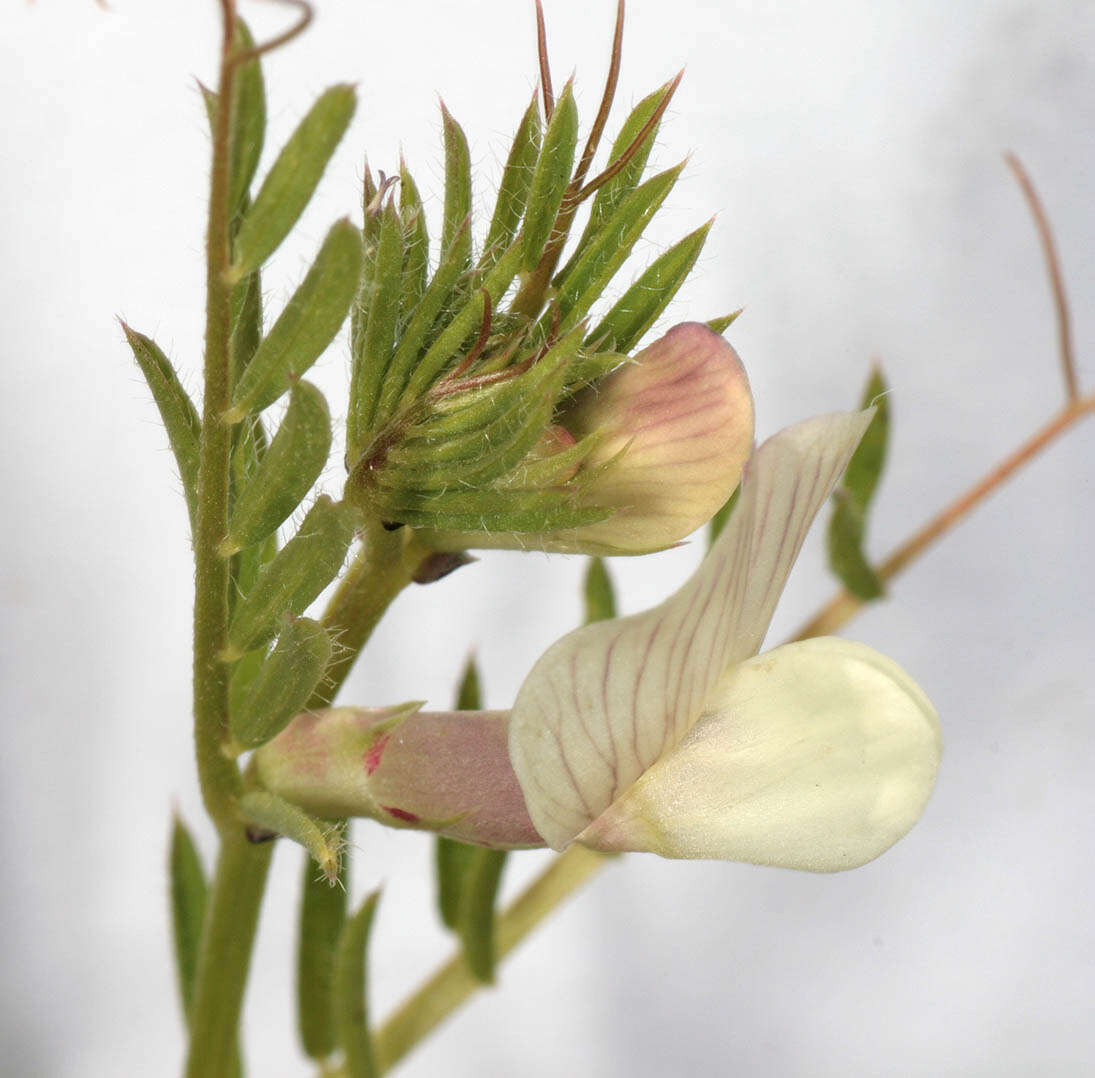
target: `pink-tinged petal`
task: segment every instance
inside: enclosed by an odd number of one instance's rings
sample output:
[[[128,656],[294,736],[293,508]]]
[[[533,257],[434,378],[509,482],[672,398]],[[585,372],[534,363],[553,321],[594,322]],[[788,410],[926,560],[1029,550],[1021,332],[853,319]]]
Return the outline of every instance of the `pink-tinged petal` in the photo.
[[[258,773],[264,787],[315,815],[332,818],[365,816],[392,826],[408,826],[437,832],[463,841],[501,848],[540,846],[544,843],[531,823],[507,753],[507,712],[408,713],[408,709],[370,709],[338,708],[297,716],[284,731],[254,754]]]
[[[672,753],[653,766],[578,839],[600,850],[647,850],[670,858],[715,858],[825,873],[853,868],[874,859],[905,835],[920,817],[933,788],[942,750],[937,714],[915,682],[894,662],[865,646],[829,637],[784,646],[737,666],[719,685],[708,709]]]
[[[701,323],[685,323],[675,327],[628,362],[585,391],[576,400],[563,419],[569,429],[580,436],[600,431],[602,438],[589,464],[615,462],[587,488],[590,502],[617,510],[610,519],[575,530],[574,536],[584,550],[602,548],[619,553],[642,553],[669,547],[705,524],[736,489],[754,439],[754,407],[746,373],[734,349],[720,336]]]
[[[731,665],[757,653],[782,589],[814,515],[835,485],[870,420],[871,412],[823,416],[788,428],[767,441],[748,461],[736,510],[699,569],[685,586],[661,605],[642,614],[586,626],[562,638],[541,657],[519,690],[510,727],[510,754],[534,824],[550,845],[561,850],[633,784],[645,770],[674,748],[702,712],[715,685]]]

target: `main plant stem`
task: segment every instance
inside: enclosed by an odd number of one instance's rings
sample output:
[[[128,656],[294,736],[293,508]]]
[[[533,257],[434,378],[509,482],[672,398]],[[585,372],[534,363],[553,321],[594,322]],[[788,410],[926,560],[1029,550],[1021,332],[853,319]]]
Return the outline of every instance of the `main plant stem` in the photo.
[[[230,103],[235,70],[233,52],[236,15],[231,0],[222,0],[224,27],[213,141],[206,251],[207,309],[197,523],[195,542],[194,666],[193,671],[195,751],[203,801],[222,839],[206,915],[195,983],[186,1074],[191,1078],[226,1078],[236,1070],[237,1029],[253,941],[271,850],[249,846],[234,810],[241,781],[237,766],[222,750],[228,727],[229,669],[219,656],[227,641],[229,565],[217,548],[227,533],[231,432],[222,419],[231,399],[231,286],[224,280],[230,257],[228,206],[231,129]]]
[[[197,526],[194,544],[195,568],[194,643],[193,675],[195,742],[199,777],[205,806],[222,833],[233,824],[233,798],[239,787],[238,769],[221,749],[227,732],[229,670],[219,656],[227,641],[229,562],[218,554],[218,546],[227,534],[231,431],[221,418],[229,406],[231,394],[230,338],[231,334],[231,286],[223,279],[230,260],[228,207],[230,131],[230,109],[223,104],[230,101],[235,67],[231,59],[235,21],[231,4],[226,2],[218,97],[214,131],[206,251],[207,309],[205,340],[203,409],[199,469]]]

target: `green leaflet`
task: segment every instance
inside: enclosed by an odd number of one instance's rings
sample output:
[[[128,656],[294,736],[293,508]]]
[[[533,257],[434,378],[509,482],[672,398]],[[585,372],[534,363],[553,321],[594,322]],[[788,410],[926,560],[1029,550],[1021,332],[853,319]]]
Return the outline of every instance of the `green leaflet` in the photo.
[[[261,541],[271,534],[298,506],[312,487],[327,461],[331,440],[330,418],[326,403],[320,391],[308,382],[300,381],[292,389],[288,409],[274,438],[255,472],[236,500],[230,520],[228,536],[222,545],[222,555],[227,556]]]
[[[344,864],[341,878],[334,887],[322,876],[318,875],[310,858],[306,858],[303,867],[297,970],[298,1027],[302,1048],[311,1059],[321,1061],[333,1053],[337,1047],[333,997],[335,964],[338,942],[346,920],[348,882]],[[346,825],[343,821],[339,826],[339,843],[344,842]]]
[[[629,353],[662,312],[684,282],[699,256],[712,223],[708,222],[679,241],[652,263],[613,307],[602,321],[586,338],[587,344],[608,343],[616,352]]]
[[[634,190],[638,185],[657,136],[657,126],[655,126],[625,166],[613,177],[602,185],[595,194],[588,222],[569,261],[556,277],[554,284],[558,287],[570,273],[581,256],[607,220],[612,216],[624,198]],[[667,83],[641,100],[628,116],[611,148],[609,162],[616,162],[638,136],[644,125],[648,122],[670,88],[671,83]]]
[[[233,290],[232,305],[232,328],[230,345],[233,385],[237,384],[256,353],[262,339],[263,319],[263,303],[260,271],[256,270],[237,284]]]
[[[467,340],[481,326],[484,315],[484,298],[481,291],[477,289],[430,346],[411,373],[407,387],[403,395],[404,401],[415,400],[423,394],[458,353]],[[520,258],[520,246],[515,242],[498,260],[484,278],[481,288],[489,294],[492,306],[496,305],[517,274]]]
[[[422,348],[466,267],[466,260],[459,242],[455,242],[444,255],[434,275],[406,324],[402,337],[387,369],[380,395],[379,407],[376,416],[377,425],[387,421],[394,412]],[[470,235],[470,222],[465,222],[461,229]],[[356,459],[356,453],[351,453],[350,460]]]
[[[336,85],[323,93],[295,130],[273,164],[252,204],[245,213],[236,236],[230,278],[237,281],[263,264],[285,238],[310,200],[334,151],[348,126],[356,105],[355,89],[348,85]]]
[[[173,823],[170,851],[170,887],[177,976],[184,1015],[189,1017],[197,968],[208,889],[204,872],[198,852],[191,836],[181,818],[175,815]]]
[[[248,484],[257,471],[268,447],[261,417],[255,415],[233,428],[234,448],[232,459],[229,517],[239,494]],[[274,557],[278,550],[277,533],[272,533],[261,542],[243,549],[232,557],[230,566],[231,586],[229,597],[231,616],[241,597],[250,593],[264,566]]]
[[[530,271],[536,267],[548,242],[573,171],[578,131],[577,108],[573,98],[572,85],[568,82],[558,100],[546,130],[527,198],[527,205],[521,239],[521,270]]]
[[[589,624],[597,621],[610,619],[616,617],[616,603],[613,585],[604,561],[601,557],[594,557],[589,560],[583,590],[585,617],[584,623]]]
[[[870,564],[863,549],[868,511],[884,467],[889,435],[889,409],[886,384],[880,370],[875,367],[868,381],[861,403],[863,408],[875,406],[875,414],[847,467],[842,483],[833,496],[833,510],[827,533],[827,543],[830,568],[851,594],[864,601],[878,598],[885,594],[882,582]]]
[[[527,206],[541,141],[541,128],[537,96],[534,95],[521,120],[513,140],[500,183],[495,207],[484,247],[481,268],[488,268],[514,240]]]
[[[243,655],[232,667],[229,689],[229,718],[242,714],[245,708],[256,678],[267,658],[267,652],[260,647]],[[226,657],[221,661],[232,661]]]
[[[170,362],[160,348],[150,338],[131,329],[126,323],[121,322],[123,330],[160,413],[179,471],[187,504],[192,533],[196,533],[197,521],[197,494],[201,423],[196,408],[183,388]]]
[[[341,844],[341,833],[337,826],[324,825],[293,804],[274,794],[264,791],[250,791],[240,796],[239,811],[254,833],[256,839],[281,835],[303,846],[322,870],[329,884],[333,887],[337,882]]]
[[[471,211],[471,181],[470,156],[467,139],[462,129],[442,103],[445,165],[445,190],[441,247],[441,256],[445,257],[452,247],[459,251],[462,264],[466,265],[471,259],[471,231],[464,228],[464,223],[469,220]]]
[[[359,347],[355,352],[351,378],[349,409],[347,424],[348,445],[357,446],[365,442],[367,433],[373,429],[374,418],[382,384],[394,351],[401,295],[401,275],[404,253],[402,223],[393,204],[388,200],[379,212],[380,226],[375,252],[366,287],[360,299],[362,322],[358,330]]]
[[[235,78],[229,132],[229,184],[228,203],[230,216],[235,216],[243,206],[260,158],[265,136],[266,118],[265,90],[260,61],[255,57],[240,67]],[[215,131],[219,95],[205,87],[201,86],[211,133]],[[254,40],[245,22],[237,17],[236,24],[236,48],[242,50],[254,47]]]
[[[476,847],[440,835],[435,842],[438,909],[443,923],[452,930],[458,931],[460,922],[460,910],[465,876],[467,869],[474,858]],[[479,710],[482,706],[479,673],[474,656],[469,656],[457,691],[455,705],[456,710]]]
[[[230,647],[239,654],[267,644],[280,628],[286,614],[294,616],[301,614],[340,571],[354,535],[357,514],[347,503],[336,503],[322,494],[303,519],[294,537],[267,564],[252,587],[236,605],[229,628],[228,638]]]
[[[493,484],[496,488],[531,489],[562,486],[574,477],[580,467],[596,446],[604,441],[604,433],[596,430],[566,449],[559,450],[538,458],[532,454],[511,471]]]
[[[558,288],[554,300],[562,317],[561,328],[568,329],[578,323],[600,297],[611,280],[630,254],[635,244],[674,186],[684,167],[683,163],[650,178],[623,199],[611,218],[604,224]]]
[[[265,139],[266,119],[265,87],[260,61],[255,58],[242,65],[236,75],[232,106],[230,149],[229,213],[233,216],[242,208],[258,165]],[[241,18],[236,20],[237,48],[245,49],[253,47],[254,41],[248,28]]]
[[[439,835],[435,845],[435,867],[437,883],[437,897],[439,912],[444,925],[456,933],[460,933],[462,905],[466,878],[474,863],[477,850],[475,846]]]
[[[344,1054],[344,1072],[348,1078],[376,1078],[379,1074],[370,1029],[367,984],[367,962],[369,938],[379,896],[377,890],[367,897],[358,911],[345,924],[338,940],[333,985],[333,1001],[338,1042]]]
[[[403,263],[401,271],[400,300],[400,324],[406,324],[412,316],[424,294],[428,283],[429,241],[427,224],[424,207],[417,186],[405,165],[401,160],[400,175],[400,199],[399,214],[403,227]]]
[[[311,268],[268,334],[261,342],[235,387],[231,408],[225,417],[227,422],[237,422],[248,414],[265,409],[289,389],[293,379],[305,373],[332,341],[340,328],[358,289],[362,255],[360,232],[346,219],[342,219],[330,229]]]
[[[462,433],[453,433],[446,437],[432,437],[429,423],[423,425],[424,436],[407,441],[392,451],[389,458],[393,479],[384,481],[399,482],[399,469],[406,473],[407,481],[401,484],[414,489],[442,489],[459,483],[481,485],[502,475],[520,463],[539,439],[550,422],[553,404],[562,380],[564,360],[548,355],[523,375],[513,379],[514,385],[510,394],[499,398],[499,410],[483,425]]]
[[[463,945],[465,959],[471,972],[483,983],[492,983],[494,979],[496,911],[497,895],[507,855],[506,851],[472,847],[472,852],[465,870],[459,914],[460,935]]]
[[[284,627],[274,648],[262,663],[250,684],[246,697],[231,715],[230,727],[233,738],[244,748],[252,748],[262,745],[277,735],[304,707],[324,674],[332,649],[330,637],[318,622],[305,618],[297,618]],[[278,827],[273,829],[307,845],[303,839]]]

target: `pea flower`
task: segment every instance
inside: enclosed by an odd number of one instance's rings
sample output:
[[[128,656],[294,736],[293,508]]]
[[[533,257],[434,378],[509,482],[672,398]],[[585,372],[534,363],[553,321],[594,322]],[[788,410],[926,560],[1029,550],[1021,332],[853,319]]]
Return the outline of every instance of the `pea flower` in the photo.
[[[826,872],[856,867],[878,856],[906,833],[920,816],[932,789],[942,749],[937,718],[923,691],[894,662],[865,646],[829,637],[794,643],[757,656],[780,593],[814,515],[834,487],[871,418],[869,413],[820,416],[771,437],[748,461],[734,513],[699,569],[679,591],[651,611],[585,626],[555,642],[531,669],[510,713],[417,713],[402,719],[383,712],[342,709],[300,717],[257,754],[259,776],[270,789],[320,815],[367,815],[396,825],[424,827],[492,846],[566,845],[576,841],[600,850],[644,850],[675,858],[715,858]]]

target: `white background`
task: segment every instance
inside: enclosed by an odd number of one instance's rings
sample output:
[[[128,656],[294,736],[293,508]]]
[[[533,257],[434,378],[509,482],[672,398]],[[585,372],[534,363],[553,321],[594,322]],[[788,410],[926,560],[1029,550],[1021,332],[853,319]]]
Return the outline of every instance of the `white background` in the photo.
[[[173,1074],[182,1056],[167,925],[165,862],[170,810],[177,805],[213,852],[197,796],[188,734],[190,567],[185,514],[166,440],[113,317],[119,313],[163,344],[196,390],[202,327],[202,232],[208,152],[196,77],[213,80],[217,29],[213,2],[8,2],[0,19],[0,181],[3,456],[0,824],[3,1071],[68,1076]],[[1095,617],[1092,606],[1095,423],[1055,446],[903,576],[849,632],[899,659],[930,693],[942,716],[947,750],[936,794],[914,833],[874,864],[836,878],[633,855],[609,868],[503,969],[499,991],[481,995],[405,1066],[406,1076],[1085,1075],[1094,1065],[1095,929],[1092,925]],[[1095,387],[1095,9],[1090,4],[1001,0],[773,4],[683,0],[631,4],[618,112],[688,64],[655,156],[661,168],[690,153],[690,166],[642,258],[719,213],[696,276],[662,324],[748,308],[730,334],[751,372],[761,438],[800,417],[852,405],[876,355],[893,384],[894,446],[870,540],[880,556],[1052,414],[1062,399],[1051,308],[1035,233],[1000,151],[1014,148],[1032,171],[1056,225],[1073,305],[1082,380]],[[327,3],[306,38],[267,62],[270,126],[265,163],[313,98],[331,81],[359,82],[359,113],[312,206],[265,278],[272,311],[285,299],[334,217],[356,210],[362,155],[391,172],[400,146],[435,208],[442,183],[437,92],[468,131],[475,166],[494,177],[535,80],[531,5],[505,0]],[[422,696],[443,707],[468,649],[479,650],[489,705],[506,706],[535,656],[577,620],[581,560],[496,554],[438,584],[402,595],[346,689],[346,702],[378,704]],[[448,949],[431,913],[430,840],[359,824],[353,895],[385,883],[373,961],[374,1011],[384,1014]],[[298,850],[278,850],[245,1018],[253,1075],[308,1074],[295,1048],[290,976]],[[604,73],[613,4],[547,3],[557,85],[577,68],[583,117],[590,122]],[[664,597],[699,559],[699,545],[615,567],[627,611]],[[770,639],[778,642],[832,592],[815,533],[786,592]],[[347,350],[340,341],[316,370],[337,411],[343,399]],[[283,25],[284,12],[256,3],[245,8],[260,35]],[[510,890],[541,863],[535,853],[511,862]]]

